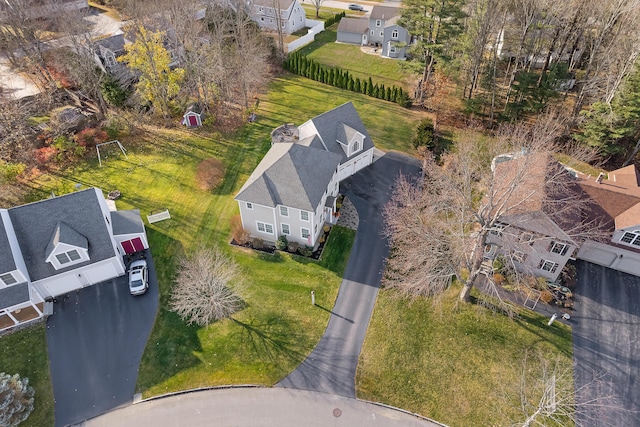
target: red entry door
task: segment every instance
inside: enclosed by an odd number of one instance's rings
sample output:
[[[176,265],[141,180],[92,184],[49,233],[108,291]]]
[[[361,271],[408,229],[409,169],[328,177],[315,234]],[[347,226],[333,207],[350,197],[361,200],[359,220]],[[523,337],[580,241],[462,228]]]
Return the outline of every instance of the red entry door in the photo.
[[[194,115],[191,115],[187,118],[189,118],[189,122],[190,126],[194,127],[198,126],[197,119],[198,118]]]
[[[127,241],[122,241],[121,245],[127,255],[144,250],[145,249],[142,240],[138,237]]]

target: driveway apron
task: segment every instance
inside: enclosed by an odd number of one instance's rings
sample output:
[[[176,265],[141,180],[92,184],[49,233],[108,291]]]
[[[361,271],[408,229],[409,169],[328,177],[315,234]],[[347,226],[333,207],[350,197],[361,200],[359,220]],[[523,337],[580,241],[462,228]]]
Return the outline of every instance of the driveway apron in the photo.
[[[577,393],[576,399],[579,405],[577,426],[640,426],[640,321],[640,278],[604,267],[583,261],[578,261],[577,298],[573,320],[573,352],[575,367],[574,374]]]
[[[416,175],[420,173],[420,163],[416,159],[395,153],[388,153],[368,167],[341,183],[341,192],[351,200],[357,209],[360,221],[351,254],[339,292],[326,330],[320,342],[300,366],[280,382],[277,386],[330,393],[347,397],[355,397],[355,377],[358,359],[375,302],[389,249],[388,241],[381,234],[383,226],[382,209],[391,196],[394,181],[399,174]]]
[[[64,426],[78,423],[122,405],[132,403],[141,358],[155,319],[158,303],[158,286],[152,258],[147,255],[150,287],[146,294],[135,297],[129,294],[127,275],[79,290],[58,298],[54,305],[54,314],[47,319],[47,340],[55,403],[55,426]]]

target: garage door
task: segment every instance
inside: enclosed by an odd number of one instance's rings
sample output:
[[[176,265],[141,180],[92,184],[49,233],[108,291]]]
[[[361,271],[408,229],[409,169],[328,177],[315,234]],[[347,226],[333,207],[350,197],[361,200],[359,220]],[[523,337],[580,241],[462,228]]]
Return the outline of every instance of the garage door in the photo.
[[[81,277],[74,275],[70,275],[60,279],[47,281],[47,285],[41,284],[36,285],[39,292],[45,297],[54,297],[66,294],[82,287]]]
[[[127,255],[144,250],[145,249],[141,238],[137,237],[136,238],[129,240],[121,242],[121,245],[123,249]]]
[[[355,173],[362,169],[370,164],[370,160],[369,153],[366,154],[366,155],[362,157],[355,160],[354,164],[353,173]]]
[[[99,283],[104,281],[119,276],[113,264],[106,264],[101,266],[100,266],[87,270],[83,273],[89,284],[94,284]]]
[[[353,164],[354,163],[350,162],[339,166],[338,171],[338,180],[340,181],[352,175],[353,173]]]

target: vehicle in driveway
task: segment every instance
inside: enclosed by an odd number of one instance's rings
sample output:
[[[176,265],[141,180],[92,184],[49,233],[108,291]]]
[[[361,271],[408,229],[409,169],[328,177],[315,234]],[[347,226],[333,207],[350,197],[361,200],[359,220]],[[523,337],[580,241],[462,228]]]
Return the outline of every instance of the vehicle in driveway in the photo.
[[[148,281],[148,271],[147,264],[145,260],[137,260],[132,263],[129,270],[129,290],[132,295],[139,295],[144,294],[147,290],[149,286]]]
[[[355,11],[364,11],[364,9],[361,5],[357,4],[350,4],[348,7],[348,9]]]

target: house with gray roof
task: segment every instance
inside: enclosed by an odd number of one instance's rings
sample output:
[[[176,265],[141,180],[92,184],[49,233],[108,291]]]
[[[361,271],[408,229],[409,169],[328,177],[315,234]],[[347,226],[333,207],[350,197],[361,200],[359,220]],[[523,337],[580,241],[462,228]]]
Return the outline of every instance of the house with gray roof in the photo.
[[[374,6],[369,17],[358,18],[342,18],[338,26],[337,33],[337,42],[356,44],[363,46],[375,46],[380,48],[380,56],[397,59],[406,59],[406,50],[411,42],[411,36],[407,30],[398,24],[399,14],[399,9],[386,6]]]
[[[273,145],[234,198],[238,202],[243,226],[251,236],[272,243],[284,234],[288,241],[315,247],[322,232],[324,223],[336,223],[336,200],[339,189],[339,182],[372,163],[374,145],[353,104],[349,102],[311,119],[296,128],[292,125],[285,125],[272,133]]]
[[[52,298],[123,275],[126,271],[124,256],[149,248],[143,224],[138,211],[111,211],[100,189],[91,188],[86,190],[7,209],[0,209],[0,331],[41,318],[44,314],[44,303],[46,299]]]
[[[284,34],[291,34],[305,27],[305,12],[298,0],[254,0],[251,4],[250,16],[257,24],[261,29],[274,31],[278,29],[279,24]]]

